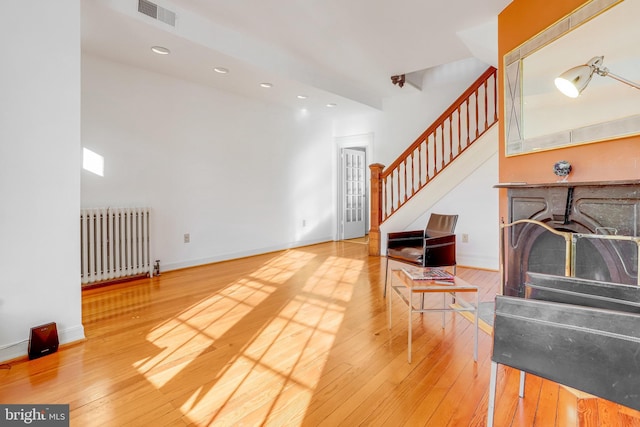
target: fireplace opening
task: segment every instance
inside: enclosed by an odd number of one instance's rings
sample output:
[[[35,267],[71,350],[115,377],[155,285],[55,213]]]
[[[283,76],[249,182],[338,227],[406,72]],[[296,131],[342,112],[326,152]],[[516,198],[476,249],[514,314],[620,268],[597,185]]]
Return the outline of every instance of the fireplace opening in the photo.
[[[573,275],[578,278],[631,285],[638,285],[638,248],[635,242],[594,238],[594,234],[581,234],[573,230],[565,228],[557,228],[557,231],[573,233],[572,247],[574,252],[573,259],[568,261],[573,263]],[[508,269],[508,281],[504,290],[505,295],[524,296],[524,282],[527,271],[563,276],[566,272],[567,259],[566,250],[566,242],[564,238],[541,227],[529,225],[519,228],[515,233],[517,243],[510,252],[512,270]]]
[[[532,245],[527,261],[526,271],[551,274],[561,276],[565,274],[566,251],[565,240],[561,237],[552,233],[545,231],[536,238]],[[600,243],[596,244],[588,239],[578,239],[576,243],[575,272],[575,277],[587,279],[612,282],[612,272],[606,260],[612,258],[605,244]],[[558,231],[571,231],[561,229]]]
[[[557,275],[573,275],[580,278],[638,286],[638,253],[640,230],[640,180],[574,183],[561,182],[535,184],[515,183],[496,186],[508,189],[508,222],[513,223],[522,220],[531,220],[541,223],[518,223],[507,228],[504,235],[503,272],[503,295],[524,297],[524,282],[528,271]],[[563,237],[549,231],[547,227],[570,234],[571,257],[567,258],[567,243]],[[567,271],[566,265],[572,266],[572,271]]]

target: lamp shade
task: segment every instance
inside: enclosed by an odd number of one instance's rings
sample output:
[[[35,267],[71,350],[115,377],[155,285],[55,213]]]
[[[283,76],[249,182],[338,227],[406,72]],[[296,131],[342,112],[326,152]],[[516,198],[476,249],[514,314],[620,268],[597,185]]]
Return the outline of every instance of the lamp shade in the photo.
[[[567,70],[554,80],[555,86],[565,95],[572,98],[576,98],[585,88],[591,80],[594,71],[593,67],[586,65],[580,65]]]

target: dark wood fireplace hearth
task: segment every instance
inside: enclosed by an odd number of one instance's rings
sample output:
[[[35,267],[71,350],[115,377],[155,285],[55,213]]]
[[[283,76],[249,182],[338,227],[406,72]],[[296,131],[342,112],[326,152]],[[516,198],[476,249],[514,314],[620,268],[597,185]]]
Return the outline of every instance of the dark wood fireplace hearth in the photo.
[[[554,229],[572,233],[629,236],[638,237],[640,226],[640,180],[623,181],[581,182],[561,182],[540,184],[513,183],[496,185],[496,188],[506,188],[508,192],[508,218],[503,221],[510,223],[517,220],[530,219],[542,222]],[[561,275],[565,273],[565,242],[563,238],[537,225],[526,223],[508,228],[505,244],[504,276],[505,280],[503,294],[523,297],[526,271]],[[635,285],[638,283],[638,247],[633,242],[586,238],[576,241],[575,277]]]

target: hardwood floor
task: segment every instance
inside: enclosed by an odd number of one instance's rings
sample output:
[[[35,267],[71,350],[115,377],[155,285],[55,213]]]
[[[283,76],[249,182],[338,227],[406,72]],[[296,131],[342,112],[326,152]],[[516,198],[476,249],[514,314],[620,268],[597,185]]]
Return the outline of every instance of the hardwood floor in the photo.
[[[344,425],[401,426],[476,426],[485,425],[492,337],[480,332],[478,363],[473,362],[473,325],[461,316],[448,312],[446,327],[441,329],[439,314],[414,315],[413,363],[407,364],[406,321],[406,309],[397,297],[393,302],[394,326],[388,330],[386,304],[382,296],[383,258],[367,256],[368,246],[355,242],[333,242],[162,274],[154,278],[83,291],[83,313],[86,341],[62,347],[57,353],[35,360],[16,360],[0,373],[0,403],[69,403],[71,426],[183,426],[267,425],[288,426]],[[524,399],[517,398],[518,373],[508,368],[499,368],[496,426],[567,426],[557,416],[559,386],[529,375]],[[498,273],[458,267],[458,275],[481,288],[481,300],[491,301],[498,288]]]

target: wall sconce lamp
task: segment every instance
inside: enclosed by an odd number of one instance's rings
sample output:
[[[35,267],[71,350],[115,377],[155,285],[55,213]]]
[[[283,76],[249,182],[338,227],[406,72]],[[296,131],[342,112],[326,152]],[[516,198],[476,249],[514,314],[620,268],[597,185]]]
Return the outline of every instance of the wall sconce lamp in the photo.
[[[607,76],[626,84],[635,88],[640,89],[640,85],[637,84],[610,72],[607,68],[602,66],[603,62],[603,56],[598,56],[593,58],[586,64],[574,67],[566,71],[554,80],[556,87],[565,95],[572,98],[576,98],[586,87],[595,73],[601,76]]]

